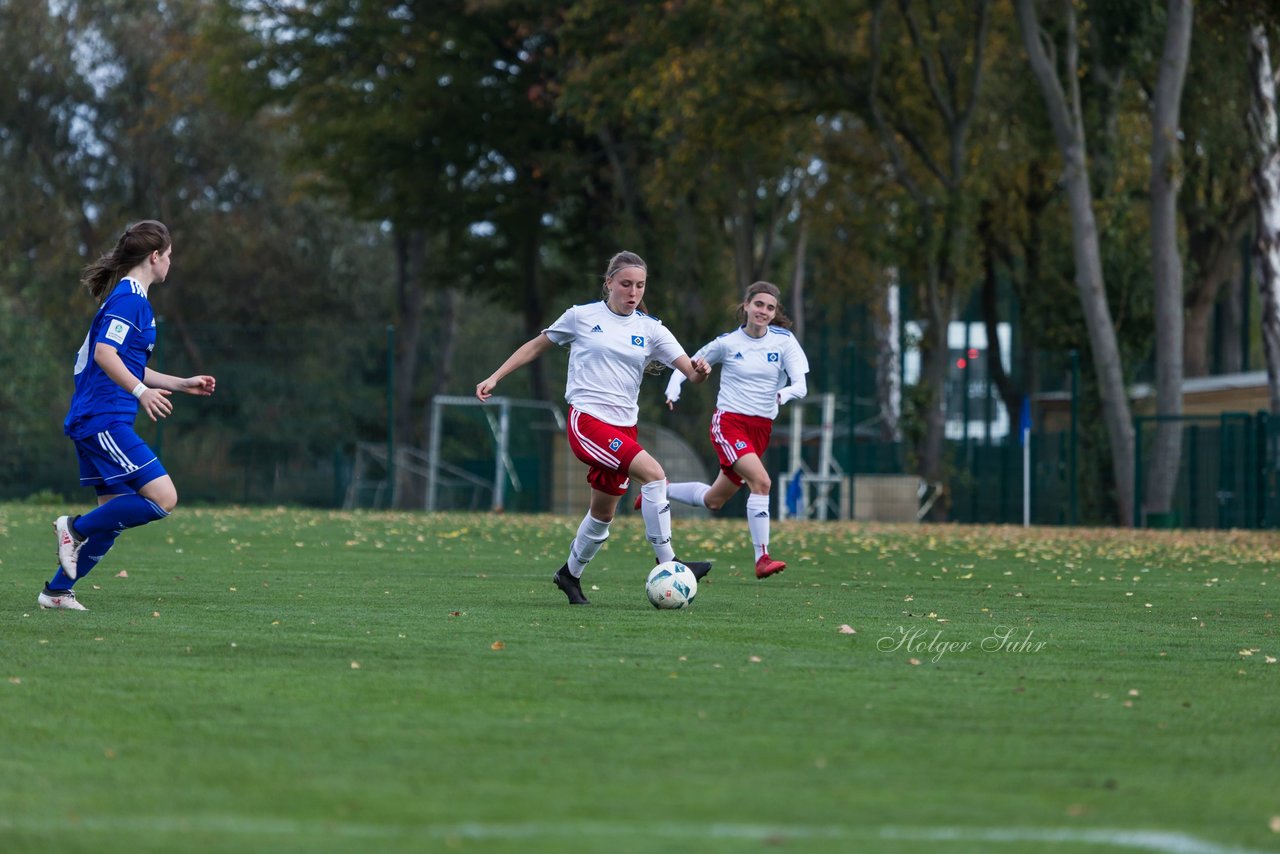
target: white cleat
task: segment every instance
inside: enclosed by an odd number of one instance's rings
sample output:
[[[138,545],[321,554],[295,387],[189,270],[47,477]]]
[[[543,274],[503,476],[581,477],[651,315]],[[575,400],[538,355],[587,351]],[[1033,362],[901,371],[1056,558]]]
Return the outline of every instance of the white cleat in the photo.
[[[59,516],[54,523],[58,546],[57,551],[60,565],[64,573],[72,580],[77,579],[78,565],[78,554],[84,541],[76,539],[70,528],[71,516]]]
[[[38,597],[38,605],[44,609],[58,609],[82,611],[88,611],[86,607],[79,603],[73,591],[54,592],[42,591]]]

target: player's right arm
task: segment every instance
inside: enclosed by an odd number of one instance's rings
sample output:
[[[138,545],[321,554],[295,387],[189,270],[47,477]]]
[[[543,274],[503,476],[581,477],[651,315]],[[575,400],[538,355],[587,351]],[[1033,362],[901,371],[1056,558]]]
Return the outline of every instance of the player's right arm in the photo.
[[[532,362],[555,345],[545,333],[541,333],[517,349],[495,372],[476,385],[476,395],[479,400],[484,401],[491,397],[493,390],[501,379],[516,370]]]
[[[676,402],[680,399],[681,388],[687,376],[677,369],[669,379],[665,394],[669,410],[674,410]],[[708,369],[702,374],[704,379],[709,374],[711,365],[719,361],[717,346],[718,338],[704,345],[693,355],[692,359],[701,361]]]

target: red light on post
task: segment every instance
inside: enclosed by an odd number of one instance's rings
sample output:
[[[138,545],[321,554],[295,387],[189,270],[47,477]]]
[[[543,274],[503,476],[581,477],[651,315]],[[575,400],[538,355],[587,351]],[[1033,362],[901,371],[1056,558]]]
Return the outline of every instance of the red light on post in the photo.
[[[967,367],[967,362],[965,358],[961,357],[956,360],[956,367],[962,370]]]
[[[970,348],[967,352],[968,359],[973,360],[977,359],[979,354],[978,350],[974,348]]]

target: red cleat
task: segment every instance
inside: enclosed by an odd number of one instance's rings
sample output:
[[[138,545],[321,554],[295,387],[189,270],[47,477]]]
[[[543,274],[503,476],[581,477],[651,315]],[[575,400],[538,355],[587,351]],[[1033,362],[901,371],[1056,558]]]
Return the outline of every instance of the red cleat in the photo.
[[[786,563],[781,561],[774,560],[765,552],[756,563],[755,571],[757,579],[762,579],[782,571],[786,568]]]

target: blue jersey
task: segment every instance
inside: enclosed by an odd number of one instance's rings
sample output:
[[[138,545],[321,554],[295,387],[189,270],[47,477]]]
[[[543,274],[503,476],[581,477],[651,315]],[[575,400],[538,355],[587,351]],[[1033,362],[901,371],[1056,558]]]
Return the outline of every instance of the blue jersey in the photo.
[[[132,424],[138,412],[138,399],[105,374],[93,358],[97,343],[103,343],[114,348],[130,372],[140,380],[144,379],[146,366],[156,343],[156,327],[154,314],[143,287],[133,280],[126,278],[121,280],[103,302],[77,355],[74,371],[74,391],[63,431],[72,439],[81,439],[122,422]]]

